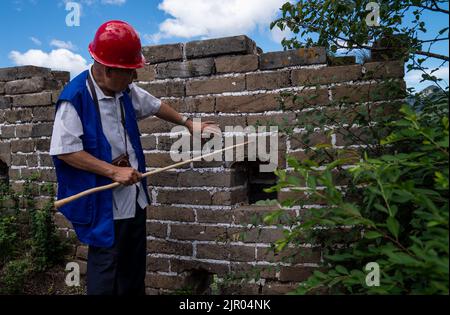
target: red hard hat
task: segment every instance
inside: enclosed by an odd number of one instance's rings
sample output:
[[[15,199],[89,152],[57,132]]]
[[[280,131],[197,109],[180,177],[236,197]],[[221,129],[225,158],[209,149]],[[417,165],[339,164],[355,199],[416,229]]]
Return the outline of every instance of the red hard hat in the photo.
[[[106,66],[118,68],[134,69],[141,68],[145,65],[145,59],[141,51],[142,48],[139,36],[132,26],[125,22],[115,20],[107,22],[100,26],[93,41],[89,46],[89,51],[94,60]]]

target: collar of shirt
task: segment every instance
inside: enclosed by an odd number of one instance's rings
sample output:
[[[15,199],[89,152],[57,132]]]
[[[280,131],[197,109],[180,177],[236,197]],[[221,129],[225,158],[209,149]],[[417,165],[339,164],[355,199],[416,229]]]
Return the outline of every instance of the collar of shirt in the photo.
[[[91,66],[89,72],[89,74],[93,82],[96,93],[99,101],[103,99],[111,99],[115,98],[118,99],[123,96],[123,92],[115,93],[115,97],[108,96],[104,94],[104,93],[98,85],[92,73],[93,66]]]

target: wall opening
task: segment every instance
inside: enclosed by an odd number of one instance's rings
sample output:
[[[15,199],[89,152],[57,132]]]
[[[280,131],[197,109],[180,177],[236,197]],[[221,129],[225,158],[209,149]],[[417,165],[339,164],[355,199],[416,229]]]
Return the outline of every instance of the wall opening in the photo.
[[[0,161],[0,188],[3,188],[8,186],[9,184],[9,170],[8,165],[1,160]]]
[[[245,161],[243,162],[238,162],[233,165],[237,176],[244,177],[246,183],[247,189],[248,204],[255,204],[259,201],[270,200],[276,200],[278,196],[277,192],[268,193],[263,190],[269,188],[277,184],[277,175],[273,172],[260,172],[260,165],[264,165],[269,163],[263,163],[259,161]]]

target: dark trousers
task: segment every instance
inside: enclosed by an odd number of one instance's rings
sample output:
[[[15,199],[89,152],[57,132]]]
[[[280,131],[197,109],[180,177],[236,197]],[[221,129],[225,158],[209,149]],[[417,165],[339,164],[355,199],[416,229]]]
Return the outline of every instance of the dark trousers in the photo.
[[[115,244],[110,248],[106,248],[89,246],[87,272],[87,295],[145,295],[146,255],[146,211],[136,203],[136,214],[134,218],[114,221],[115,229]]]

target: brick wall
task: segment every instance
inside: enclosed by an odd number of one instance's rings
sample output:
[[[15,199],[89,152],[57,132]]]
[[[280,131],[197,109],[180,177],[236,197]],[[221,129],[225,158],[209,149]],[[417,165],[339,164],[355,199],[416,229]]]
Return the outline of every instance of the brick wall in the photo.
[[[277,256],[270,251],[270,244],[282,236],[288,224],[284,222],[274,226],[258,224],[252,227],[263,215],[272,212],[275,207],[248,205],[250,187],[248,165],[244,163],[214,162],[201,161],[149,178],[149,192],[152,199],[147,211],[148,253],[147,294],[158,294],[188,289],[192,292],[203,293],[212,280],[220,284],[221,293],[238,294],[282,294],[292,289],[316,268],[321,259],[321,249],[307,243],[299,250],[289,249]],[[222,129],[226,126],[248,126],[275,122],[289,124],[315,118],[287,99],[284,105],[280,103],[286,92],[295,93],[312,108],[330,110],[327,106],[335,101],[363,102],[378,107],[382,101],[399,97],[387,93],[383,88],[383,80],[394,80],[403,87],[403,64],[397,61],[371,62],[361,65],[355,63],[353,58],[327,58],[325,50],[321,47],[279,52],[263,53],[252,40],[244,36],[232,37],[167,45],[144,47],[143,52],[151,64],[139,71],[138,85],[169,104],[178,111],[190,116],[218,122]],[[53,115],[53,104],[63,83],[68,80],[67,74],[34,67],[0,69],[0,118],[1,158],[9,167],[10,182],[14,188],[19,188],[23,177],[36,170],[41,171],[41,182],[55,182],[55,177],[48,151]],[[175,126],[152,116],[139,123],[148,170],[172,164],[170,148],[175,139],[170,139],[170,129]],[[306,156],[296,137],[303,131],[298,127],[291,137],[280,133],[278,168],[286,168],[286,154],[302,158]],[[318,133],[312,141],[328,141],[336,148],[347,144],[342,137],[334,135],[329,139]],[[73,235],[69,224],[57,213],[55,219],[65,236]],[[75,254],[84,269],[87,250],[83,245],[77,244]],[[288,217],[298,217],[308,209],[296,207],[283,210]],[[297,193],[283,191],[277,197],[282,200]]]

